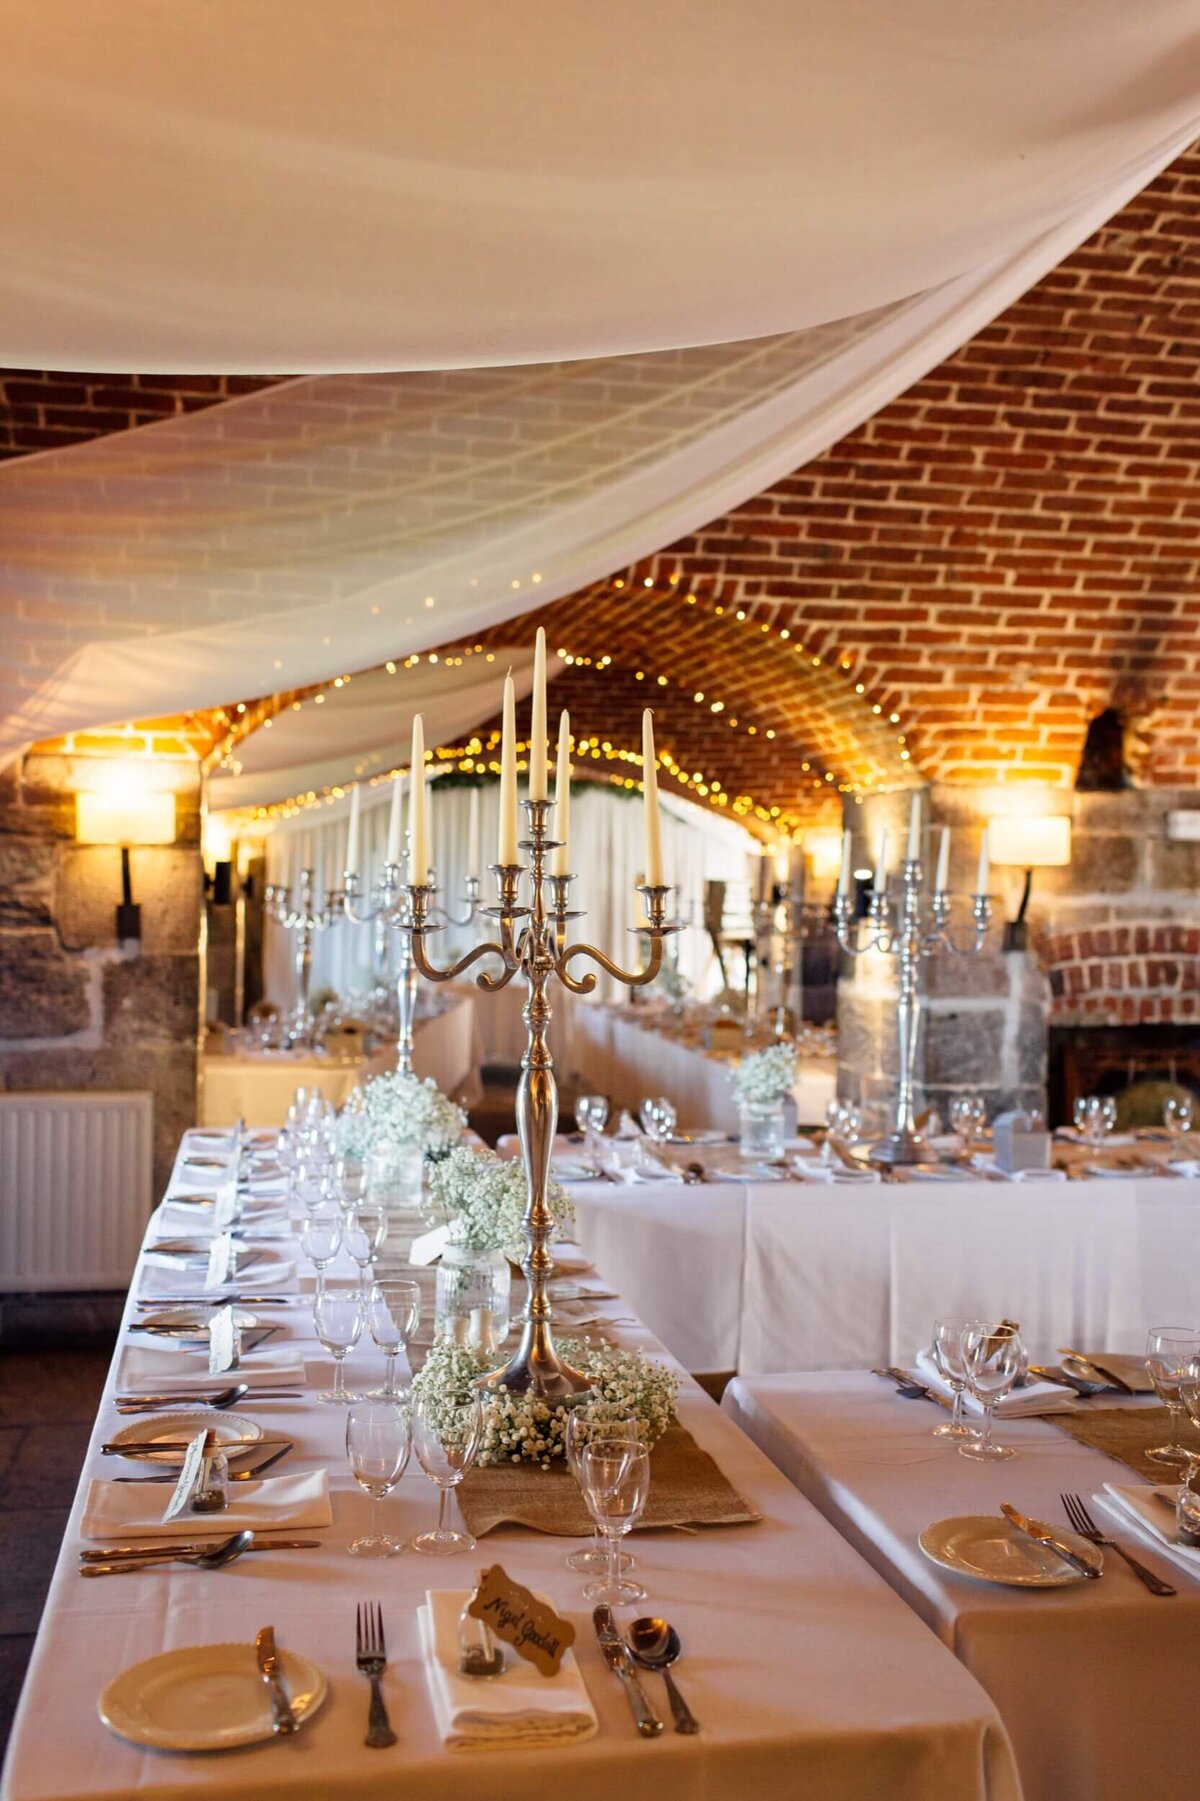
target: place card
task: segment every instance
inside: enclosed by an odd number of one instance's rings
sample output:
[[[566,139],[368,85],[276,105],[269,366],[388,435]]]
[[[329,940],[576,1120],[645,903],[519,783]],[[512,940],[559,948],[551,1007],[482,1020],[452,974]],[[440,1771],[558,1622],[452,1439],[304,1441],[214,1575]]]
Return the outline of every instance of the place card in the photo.
[[[229,1177],[222,1180],[216,1191],[214,1211],[215,1230],[219,1233],[227,1232],[234,1223],[238,1214],[238,1185],[235,1177]]]
[[[162,1517],[163,1524],[173,1520],[185,1510],[202,1475],[211,1429],[206,1427],[199,1431],[191,1441],[185,1454],[176,1485]]]
[[[443,1253],[449,1241],[449,1227],[443,1224],[414,1239],[409,1254],[409,1265],[416,1267],[425,1267],[437,1261]]]
[[[466,1609],[471,1616],[484,1622],[495,1636],[510,1645],[520,1657],[534,1664],[543,1676],[552,1677],[559,1672],[563,1656],[576,1637],[575,1627],[527,1588],[511,1580],[501,1565],[493,1565],[481,1572],[480,1581]]]
[[[205,1281],[205,1288],[209,1290],[218,1288],[226,1283],[230,1275],[233,1256],[233,1240],[230,1231],[223,1231],[215,1237],[210,1249],[209,1260]]]
[[[233,1305],[227,1304],[216,1311],[209,1320],[209,1373],[215,1375],[236,1368],[239,1360],[239,1334],[236,1326]]]

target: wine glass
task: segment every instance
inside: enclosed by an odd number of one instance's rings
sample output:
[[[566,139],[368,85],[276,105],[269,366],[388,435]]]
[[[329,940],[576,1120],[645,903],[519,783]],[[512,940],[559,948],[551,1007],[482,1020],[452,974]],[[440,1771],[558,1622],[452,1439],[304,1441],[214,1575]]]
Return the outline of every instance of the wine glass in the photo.
[[[620,1440],[594,1440],[585,1446],[580,1463],[582,1492],[589,1511],[608,1547],[607,1575],[586,1584],[583,1593],[589,1601],[615,1606],[644,1599],[647,1591],[640,1585],[621,1577],[618,1562],[620,1537],[628,1533],[641,1517],[648,1496],[650,1477],[649,1451],[645,1446]]]
[[[324,1290],[326,1269],[336,1256],[343,1242],[343,1228],[340,1214],[329,1208],[308,1213],[301,1224],[300,1241],[302,1252],[314,1266],[317,1274],[317,1294]]]
[[[305,1145],[302,1156],[292,1172],[292,1185],[296,1197],[309,1213],[320,1207],[329,1199],[324,1162],[313,1157],[310,1145]]]
[[[951,1389],[953,1397],[953,1409],[950,1421],[933,1428],[933,1435],[958,1440],[975,1437],[975,1430],[965,1422],[963,1415],[963,1394],[967,1386],[968,1377],[963,1342],[967,1322],[939,1319],[934,1322],[932,1346],[935,1363]]]
[[[334,1185],[338,1203],[344,1213],[348,1213],[361,1202],[365,1194],[367,1181],[365,1164],[357,1158],[341,1155],[334,1162]]]
[[[439,1490],[439,1508],[436,1528],[416,1536],[411,1542],[412,1549],[429,1554],[445,1555],[474,1549],[476,1542],[472,1534],[447,1527],[446,1516],[450,1490],[459,1484],[475,1460],[483,1431],[483,1401],[477,1390],[464,1399],[416,1396],[412,1417],[413,1444],[422,1469]]]
[[[992,1437],[993,1412],[996,1405],[1011,1389],[1023,1370],[1025,1358],[1019,1334],[1003,1323],[970,1322],[963,1330],[962,1345],[968,1385],[985,1412],[983,1434],[959,1443],[959,1454],[979,1460],[1007,1459],[1015,1454],[1012,1448],[995,1444]]]
[[[374,1558],[390,1556],[404,1549],[402,1543],[381,1532],[380,1510],[382,1501],[398,1483],[409,1461],[412,1441],[410,1409],[406,1403],[394,1401],[375,1401],[353,1405],[347,1414],[346,1449],[354,1479],[372,1498],[370,1530],[349,1545],[349,1554]]]
[[[598,1402],[590,1408],[577,1407],[567,1411],[564,1435],[565,1448],[569,1469],[582,1490],[582,1454],[589,1441],[623,1441],[632,1444],[638,1442],[639,1430],[636,1417],[623,1413],[614,1403]],[[608,1554],[603,1546],[599,1528],[594,1525],[594,1538],[592,1547],[570,1553],[566,1560],[568,1567],[580,1573],[595,1573],[608,1569]],[[634,1558],[628,1554],[618,1553],[619,1567],[622,1571],[636,1567]]]
[[[386,1208],[380,1203],[360,1203],[347,1215],[343,1229],[343,1238],[348,1254],[358,1267],[360,1284],[366,1285],[366,1271],[374,1266],[388,1233],[388,1220]]]
[[[673,1134],[677,1119],[676,1109],[666,1096],[644,1098],[639,1109],[639,1120],[647,1136],[658,1141],[665,1141]]]
[[[1151,1328],[1147,1340],[1146,1367],[1157,1396],[1169,1410],[1171,1436],[1167,1444],[1147,1450],[1146,1457],[1154,1462],[1176,1467],[1190,1465],[1192,1454],[1180,1443],[1180,1421],[1187,1404],[1183,1391],[1189,1364],[1200,1355],[1200,1334],[1190,1327]]]
[[[584,1137],[585,1155],[589,1157],[594,1167],[599,1168],[599,1157],[597,1141],[607,1122],[609,1111],[609,1101],[604,1095],[580,1095],[575,1102],[575,1121]]]
[[[1195,1109],[1194,1097],[1188,1092],[1182,1091],[1167,1097],[1163,1109],[1163,1121],[1168,1134],[1173,1138],[1179,1138],[1190,1132],[1194,1123]]]
[[[321,1402],[342,1405],[356,1401],[362,1398],[347,1391],[344,1384],[344,1360],[349,1350],[357,1344],[364,1326],[364,1304],[360,1289],[325,1289],[318,1292],[314,1303],[313,1314],[317,1336],[323,1347],[335,1360],[335,1378],[332,1390],[318,1393],[316,1398]]]
[[[400,1348],[406,1350],[419,1325],[421,1309],[421,1290],[415,1281],[389,1278],[372,1284],[368,1300],[367,1315],[370,1332],[376,1346],[386,1353],[386,1376],[382,1389],[372,1392],[371,1398],[387,1401],[399,1398],[401,1392],[394,1388],[394,1364]]]
[[[961,1152],[965,1155],[982,1131],[986,1121],[986,1107],[981,1095],[956,1095],[950,1102],[949,1117],[952,1131],[958,1140]]]

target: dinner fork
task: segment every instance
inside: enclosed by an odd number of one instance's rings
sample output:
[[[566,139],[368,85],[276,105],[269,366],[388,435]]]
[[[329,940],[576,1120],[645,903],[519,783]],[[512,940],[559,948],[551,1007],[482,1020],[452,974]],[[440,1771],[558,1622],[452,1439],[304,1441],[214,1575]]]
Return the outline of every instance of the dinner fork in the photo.
[[[1080,1536],[1095,1544],[1116,1550],[1152,1594],[1160,1596],[1176,1595],[1177,1590],[1144,1565],[1112,1538],[1104,1535],[1097,1526],[1080,1496],[1072,1493],[1063,1493],[1060,1497],[1072,1529]]]
[[[380,1680],[387,1666],[386,1647],[381,1608],[378,1603],[359,1604],[357,1611],[356,1632],[356,1665],[371,1681],[371,1695],[368,1730],[364,1743],[371,1748],[387,1748],[398,1741],[390,1725],[380,1686]]]

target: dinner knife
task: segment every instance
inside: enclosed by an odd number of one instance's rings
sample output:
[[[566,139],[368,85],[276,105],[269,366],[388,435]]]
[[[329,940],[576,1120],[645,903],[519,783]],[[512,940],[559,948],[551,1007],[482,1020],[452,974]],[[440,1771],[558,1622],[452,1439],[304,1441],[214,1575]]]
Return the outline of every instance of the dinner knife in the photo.
[[[611,1607],[603,1604],[594,1608],[593,1619],[596,1635],[606,1663],[622,1682],[639,1734],[644,1737],[660,1736],[664,1730],[664,1723],[655,1713],[642,1688],[623,1640],[616,1627]]]
[[[1086,1561],[1063,1542],[1047,1524],[1025,1516],[1009,1503],[1001,1503],[1001,1512],[1008,1521],[1033,1540],[1047,1547],[1085,1577],[1089,1579],[1098,1579],[1101,1574],[1101,1569]]]
[[[1124,1393],[1131,1395],[1137,1392],[1129,1383],[1095,1359],[1068,1347],[1059,1347],[1059,1355],[1068,1356],[1083,1369],[1090,1369],[1095,1371],[1100,1379]]]
[[[110,1441],[101,1447],[101,1455],[124,1457],[146,1457],[165,1452],[176,1452],[185,1453],[190,1447],[190,1440],[168,1440],[164,1441],[132,1441],[126,1442]],[[228,1455],[233,1452],[254,1451],[275,1447],[292,1441],[261,1439],[239,1439],[225,1441],[218,1447]]]
[[[81,1563],[120,1561],[130,1558],[143,1559],[180,1555],[201,1555],[218,1549],[223,1540],[181,1541],[172,1539],[144,1545],[121,1545],[103,1549],[86,1549],[79,1552]],[[321,1548],[323,1542],[313,1539],[291,1539],[261,1540],[256,1536],[255,1542],[246,1547],[246,1553],[273,1550]]]
[[[273,1734],[286,1735],[295,1731],[299,1723],[292,1709],[281,1679],[281,1663],[276,1646],[273,1626],[266,1626],[257,1632],[255,1644],[256,1661],[260,1672],[270,1691]]]

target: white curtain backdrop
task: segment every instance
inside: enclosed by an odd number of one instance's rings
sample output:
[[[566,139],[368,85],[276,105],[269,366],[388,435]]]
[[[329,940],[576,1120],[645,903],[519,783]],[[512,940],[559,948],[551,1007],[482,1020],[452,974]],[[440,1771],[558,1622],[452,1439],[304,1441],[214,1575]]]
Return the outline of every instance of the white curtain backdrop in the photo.
[[[606,0],[605,6],[548,6],[544,0],[340,0],[215,0],[172,6],[157,0],[8,0],[0,65],[1,341],[9,364],[91,370],[392,370],[587,357],[750,338],[859,315],[1003,261],[1099,201],[1195,133],[1200,58],[1193,0],[756,0],[732,13],[727,0]]]
[[[575,934],[626,965],[637,962],[638,941],[628,930],[636,920],[634,878],[644,867],[641,795],[618,794],[599,783],[573,785],[570,830],[573,901],[587,913],[574,927]],[[665,877],[678,889],[673,901],[684,916],[701,922],[705,879],[742,881],[758,843],[740,825],[667,795],[662,798]],[[268,880],[291,880],[308,860],[322,882],[334,879],[345,859],[349,802],[343,801],[282,823],[267,843]],[[466,877],[471,787],[458,784],[431,792],[432,849],[444,902],[458,915]],[[313,960],[313,986],[342,992],[369,986],[376,949],[373,928],[340,924],[318,935]],[[361,814],[364,873],[369,884],[382,874],[390,786],[368,791]],[[289,935],[268,921],[265,942],[265,986],[268,997],[285,1004],[295,996]],[[702,929],[679,934],[679,968],[695,984],[706,979],[712,956]],[[480,996],[477,1013],[485,1044],[493,1049],[512,1035],[505,998]],[[495,861],[498,820],[498,782],[479,785],[482,864]],[[482,921],[470,931],[448,929],[431,940],[431,954],[442,964],[469,946],[491,922]],[[626,992],[601,974],[596,997],[619,998]],[[480,871],[485,902],[494,901],[493,883],[485,868]],[[561,991],[553,998],[557,1013],[571,998]],[[388,943],[388,968],[395,968],[395,944]]]

